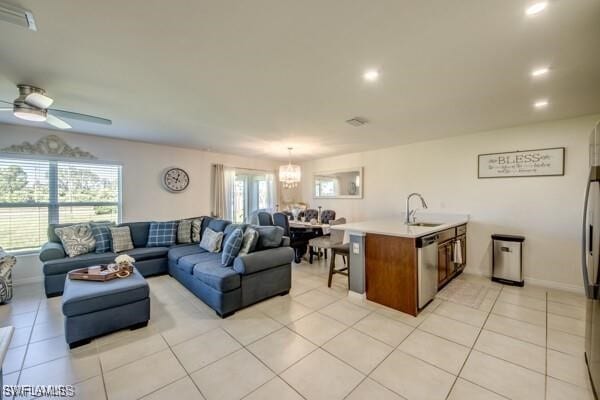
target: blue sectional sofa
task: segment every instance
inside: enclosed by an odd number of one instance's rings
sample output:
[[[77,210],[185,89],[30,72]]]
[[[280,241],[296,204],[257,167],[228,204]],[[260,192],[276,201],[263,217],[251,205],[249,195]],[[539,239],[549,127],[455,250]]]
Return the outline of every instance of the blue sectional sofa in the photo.
[[[221,253],[209,253],[197,244],[178,244],[168,247],[146,247],[151,222],[122,223],[121,226],[130,226],[134,249],[122,253],[130,255],[136,259],[136,268],[144,277],[168,273],[212,308],[223,318],[239,309],[272,296],[289,292],[291,285],[291,264],[294,257],[293,251],[289,246],[289,239],[284,236],[279,246],[271,248],[263,248],[259,245],[255,251],[246,255],[238,256],[231,267],[221,266]],[[55,228],[62,225],[51,225],[48,232],[49,242],[43,246],[39,257],[43,264],[44,282],[46,295],[50,297],[62,294],[67,273],[71,270],[113,261],[117,254],[111,252],[99,254],[91,253],[71,258],[67,257],[60,241],[54,232]],[[236,226],[245,229],[247,225],[233,225],[228,221],[204,217],[201,233],[208,227],[217,232],[224,232],[225,238]]]

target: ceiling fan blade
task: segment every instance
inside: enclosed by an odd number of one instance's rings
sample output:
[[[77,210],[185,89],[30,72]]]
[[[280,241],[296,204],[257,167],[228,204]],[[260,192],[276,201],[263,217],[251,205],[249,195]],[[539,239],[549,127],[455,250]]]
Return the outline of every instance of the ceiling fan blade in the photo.
[[[50,107],[54,101],[53,99],[40,93],[34,93],[36,92],[26,95],[24,102],[29,105],[41,109],[46,109]]]
[[[87,122],[102,124],[107,125],[111,125],[112,121],[104,118],[83,114],[67,111],[55,109],[48,109],[53,115],[64,118],[71,119],[79,120]]]
[[[3,103],[13,105],[13,102],[3,101],[5,100],[0,100],[0,103]]]
[[[70,129],[72,125],[70,125],[61,119],[53,115],[49,114],[47,116],[46,122],[51,125],[57,128],[62,129]]]
[[[13,108],[0,108],[0,112],[3,111],[11,111],[12,113],[13,109]]]

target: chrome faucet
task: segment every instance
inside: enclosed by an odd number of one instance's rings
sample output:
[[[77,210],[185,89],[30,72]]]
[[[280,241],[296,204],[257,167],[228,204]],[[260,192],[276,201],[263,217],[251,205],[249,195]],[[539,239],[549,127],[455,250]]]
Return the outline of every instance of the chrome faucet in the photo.
[[[428,207],[424,199],[421,194],[415,192],[410,194],[409,194],[406,200],[406,214],[405,221],[406,225],[410,225],[411,216],[413,219],[414,223],[416,210],[418,209],[410,210],[410,200],[413,196],[417,196],[421,201],[422,208],[427,209]]]

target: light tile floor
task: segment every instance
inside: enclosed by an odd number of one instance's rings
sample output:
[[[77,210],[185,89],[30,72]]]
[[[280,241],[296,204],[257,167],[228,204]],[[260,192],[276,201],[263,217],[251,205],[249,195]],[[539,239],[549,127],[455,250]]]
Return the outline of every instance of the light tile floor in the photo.
[[[64,341],[60,298],[46,299],[40,284],[16,287],[13,303],[0,307],[0,325],[13,325],[17,328],[3,367],[5,384],[75,384],[79,399],[387,399],[432,400],[453,399],[592,399],[583,356],[585,305],[584,296],[531,286],[516,288],[494,284],[483,278],[463,274],[459,279],[479,281],[489,286],[488,295],[478,309],[436,299],[417,319],[367,301],[348,297],[345,277],[335,276],[332,289],[326,287],[326,263],[322,260],[312,265],[304,262],[293,267],[293,287],[289,296],[279,296],[251,307],[223,320],[169,276],[150,278],[152,312],[149,327],[133,331],[121,331],[95,340],[90,344],[71,351]]]

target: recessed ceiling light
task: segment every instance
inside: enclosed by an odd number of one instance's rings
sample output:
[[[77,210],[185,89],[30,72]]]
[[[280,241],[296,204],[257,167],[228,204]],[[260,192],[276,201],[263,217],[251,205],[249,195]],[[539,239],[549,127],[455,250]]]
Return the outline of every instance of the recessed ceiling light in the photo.
[[[377,81],[380,75],[379,71],[375,69],[368,69],[370,70],[366,70],[363,75],[364,80],[371,82]]]
[[[526,8],[525,13],[526,15],[531,16],[535,15],[541,12],[546,9],[548,5],[548,1],[540,1],[542,2],[537,2],[533,4]]]
[[[535,69],[531,72],[531,76],[534,77],[538,77],[546,75],[549,71],[549,67],[541,67],[536,69]]]
[[[542,99],[537,101],[533,104],[536,109],[541,109],[546,108],[549,104],[548,100],[544,99]]]

